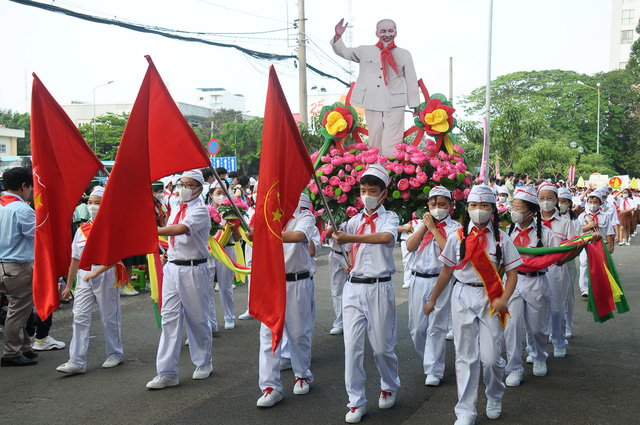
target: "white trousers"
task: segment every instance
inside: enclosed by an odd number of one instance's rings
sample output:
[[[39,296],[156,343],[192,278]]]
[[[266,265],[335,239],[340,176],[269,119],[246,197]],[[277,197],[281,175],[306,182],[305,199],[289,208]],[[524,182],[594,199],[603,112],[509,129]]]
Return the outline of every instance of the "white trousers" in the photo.
[[[423,360],[424,375],[433,375],[440,379],[444,376],[445,359],[446,337],[451,309],[451,298],[452,284],[447,285],[438,298],[434,311],[429,315],[424,314],[424,306],[430,299],[438,277],[428,278],[419,277],[411,274],[409,301],[409,331],[417,352]]]
[[[69,357],[71,362],[85,369],[87,364],[87,354],[90,337],[91,316],[94,304],[97,304],[106,344],[106,357],[112,356],[120,359],[124,358],[121,336],[121,320],[119,288],[114,288],[115,280],[115,273],[112,269],[87,282],[83,281],[88,271],[79,270],[74,294],[73,313],[73,335],[69,347]]]
[[[482,361],[484,382],[486,387],[485,393],[489,401],[497,402],[502,399],[505,389],[505,385],[502,380],[504,375],[505,363],[501,356],[501,348],[503,337],[503,329],[496,311],[491,317],[489,313],[490,307],[489,300],[483,287],[473,287],[459,282],[454,285],[451,304],[454,341],[456,352],[455,360],[458,395],[458,402],[455,408],[455,413],[458,418],[467,417],[475,420],[477,416],[476,406],[478,397],[480,366]]]
[[[410,253],[406,247],[406,241],[401,241],[401,247],[403,266],[403,282],[406,286],[406,284],[410,284],[412,276],[411,269],[413,260],[415,257],[415,251]]]
[[[565,312],[566,329],[571,332],[573,325],[574,308],[575,300],[575,286],[577,282],[578,278],[578,271],[577,258],[567,263],[570,280],[570,286],[569,297],[567,301],[566,314]]]
[[[588,275],[589,271],[588,264],[588,255],[585,248],[583,249],[579,256],[580,264],[579,273],[579,285],[581,292],[588,292]]]
[[[216,259],[215,261],[216,275],[218,284],[221,303],[224,313],[224,318],[225,322],[231,322],[235,321],[233,290],[234,272]],[[232,260],[236,261],[236,256],[234,247],[224,247],[224,249]]]
[[[549,283],[546,275],[534,277],[519,275],[516,288],[508,303],[510,317],[507,322],[505,331],[506,351],[507,357],[506,374],[515,371],[524,372],[522,356],[523,352],[523,339],[524,335],[523,322],[526,327],[527,337],[530,343],[528,348],[535,361],[546,362],[547,357],[546,348],[549,336],[548,332],[549,314],[551,298]]]
[[[395,145],[402,142],[404,130],[404,107],[392,108],[387,111],[381,111],[365,110],[365,118],[368,130],[369,138],[369,147],[372,148],[376,147],[380,149],[380,155],[392,156],[395,149]]]
[[[296,378],[305,378],[312,382],[314,378],[310,371],[312,338],[313,334],[314,288],[313,280],[307,279],[286,282],[287,296],[284,330],[288,338],[288,348],[291,359],[292,368]],[[279,366],[281,356],[282,340],[276,349],[275,354],[272,350],[272,331],[265,325],[261,323],[260,334],[259,371],[259,385],[262,392],[269,387],[282,393],[282,385]]]
[[[394,350],[396,344],[397,322],[395,299],[395,293],[392,281],[373,284],[361,284],[348,282],[344,285],[343,298],[344,339],[345,351],[345,384],[349,399],[348,407],[358,407],[366,403],[365,392],[365,375],[364,364],[365,331],[368,336],[373,352],[374,359],[381,377],[380,382],[381,389],[385,391],[394,392],[400,387],[400,380],[398,374],[398,360]]]
[[[217,331],[218,328],[217,323],[215,303],[215,266],[215,260],[213,257],[209,257],[207,263],[209,270],[209,283],[208,287],[210,295],[210,306],[211,312],[210,317],[211,327],[213,332]]]
[[[245,246],[245,263],[246,267],[251,268],[252,264],[252,254],[253,250],[252,246],[247,243]],[[250,287],[251,274],[250,274],[246,276],[247,292],[247,307],[246,311],[250,310],[249,309],[249,305]]]
[[[343,256],[332,251],[328,256],[329,275],[333,307],[336,317],[335,321],[333,323],[333,327],[343,328],[342,301],[343,289],[348,277],[343,267],[347,263]]]
[[[211,363],[212,334],[211,323],[210,279],[208,265],[204,263],[196,266],[178,266],[169,262],[163,268],[164,276],[162,292],[162,329],[158,349],[156,364],[158,374],[176,378],[178,374],[178,364],[182,341],[182,325],[185,318],[189,342],[189,349],[192,362],[198,367],[205,366]]]
[[[567,266],[566,264],[560,267],[555,265],[551,265],[547,274],[551,291],[550,328],[550,334],[551,340],[555,348],[565,348],[569,345],[565,336],[566,328],[566,319],[565,314],[570,292],[571,282]]]

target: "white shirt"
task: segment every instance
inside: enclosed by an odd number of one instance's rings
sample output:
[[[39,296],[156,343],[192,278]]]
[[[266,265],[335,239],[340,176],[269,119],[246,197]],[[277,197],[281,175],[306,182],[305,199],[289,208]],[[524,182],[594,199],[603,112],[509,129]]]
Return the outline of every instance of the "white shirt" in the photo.
[[[557,210],[554,210],[554,214],[551,218],[551,229],[557,240],[558,244],[560,244],[566,241],[574,238],[579,235],[575,231],[575,227],[568,216],[561,216]],[[557,244],[552,246],[558,246]]]
[[[541,228],[542,234],[542,243],[544,247],[556,247],[559,245],[557,239],[552,231],[547,227],[543,225]],[[530,240],[526,248],[536,248],[538,243],[537,230],[537,223],[535,219],[534,219],[527,228],[531,228],[532,230],[528,234]],[[516,223],[513,231],[510,235],[511,241],[515,241],[517,237],[520,230],[524,230],[520,223]],[[547,272],[549,268],[545,268],[538,270],[541,272]],[[530,256],[523,254],[523,256]]]
[[[393,256],[393,248],[395,245],[399,223],[399,219],[395,213],[386,210],[382,204],[375,212],[379,215],[373,221],[376,228],[376,233],[389,233],[393,236],[388,244],[373,244],[361,243],[358,248],[354,263],[350,275],[356,277],[378,278],[390,276],[395,273],[395,262]],[[348,234],[355,235],[360,226],[365,222],[364,215],[367,214],[365,209],[360,213],[348,220],[346,230]],[[369,224],[364,230],[364,234],[371,234],[371,227]],[[352,243],[352,250],[355,248]]]
[[[598,226],[601,234],[605,237],[609,235],[615,235],[615,232],[611,223],[610,216],[601,209],[597,212]],[[592,221],[591,215],[585,211],[578,218],[580,225],[584,226]]]
[[[420,247],[424,239],[431,233],[428,229],[415,252],[415,258],[412,264],[411,270],[415,272],[426,274],[439,274],[443,267],[443,263],[439,259],[441,250],[434,236],[421,252]],[[446,224],[444,228],[447,238],[462,226],[456,221],[451,220],[450,216],[448,216],[443,220]],[[417,220],[416,229],[423,225],[422,220]]]
[[[411,224],[413,226],[413,230],[410,234],[407,230],[402,232],[401,231],[400,238],[401,241],[405,241],[409,239],[418,226],[419,220],[415,219],[413,219],[407,224]]]
[[[504,273],[520,266],[523,262],[512,241],[505,232],[500,231],[500,238],[502,245],[502,257],[501,262],[504,267]],[[448,236],[446,245],[439,258],[444,264],[450,267],[458,265],[461,261],[460,254],[460,240],[456,231]],[[454,270],[453,274],[456,279],[461,282],[479,285],[483,283],[480,277],[470,262],[460,270]],[[487,243],[486,252],[496,268],[500,268],[495,256],[496,250],[496,245],[494,233],[491,225],[489,225],[489,231],[487,234]],[[474,223],[469,223],[469,231],[474,227]]]
[[[182,261],[208,259],[211,255],[207,247],[211,226],[211,221],[208,209],[198,196],[194,200],[187,202],[187,207],[184,218],[175,223],[176,216],[180,211],[180,204],[173,208],[168,221],[168,225],[177,224],[182,224],[188,227],[189,231],[185,234],[173,237],[169,237],[168,260],[171,261],[177,260]]]
[[[312,243],[313,230],[316,222],[315,217],[308,210],[303,210],[295,213],[286,225],[284,231],[292,232],[299,231],[304,233],[305,237],[303,241],[295,243],[285,243],[283,248],[286,273],[294,273],[315,272],[315,262],[311,257],[309,253],[309,244]]]
[[[623,211],[629,209],[634,209],[635,207],[635,203],[633,199],[634,198],[624,198],[621,196],[616,199],[616,203],[620,210],[621,211]],[[625,204],[625,200],[626,202],[626,207]]]

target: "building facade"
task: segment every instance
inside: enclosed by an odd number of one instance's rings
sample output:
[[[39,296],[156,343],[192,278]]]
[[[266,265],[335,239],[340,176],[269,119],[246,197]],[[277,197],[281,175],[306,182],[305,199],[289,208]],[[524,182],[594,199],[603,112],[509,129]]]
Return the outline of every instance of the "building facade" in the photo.
[[[19,138],[25,138],[25,131],[17,129],[11,129],[1,126],[0,127],[0,158],[5,157],[11,157],[17,155],[17,142]]]
[[[217,111],[223,109],[232,109],[241,112],[245,112],[245,97],[241,94],[233,94],[222,88],[196,88],[196,103],[200,106],[208,108]]]
[[[635,30],[640,20],[640,0],[613,0],[613,7],[611,31],[610,64],[610,69],[612,70],[625,68],[629,58],[632,44],[639,38],[639,34]]]

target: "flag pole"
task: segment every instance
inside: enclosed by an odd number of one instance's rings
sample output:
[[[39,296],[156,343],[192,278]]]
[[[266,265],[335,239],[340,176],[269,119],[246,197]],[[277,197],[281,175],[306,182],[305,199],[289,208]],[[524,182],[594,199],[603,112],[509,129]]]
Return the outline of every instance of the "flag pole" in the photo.
[[[222,180],[216,170],[211,164],[209,167],[212,171],[215,178],[219,185],[223,190],[225,195],[230,202],[232,207],[236,213],[245,231],[249,231],[250,229],[238,207],[234,202],[231,196]]]
[[[324,193],[322,189],[321,184],[315,172],[313,174],[313,179],[317,187],[323,203],[324,208],[329,218],[330,223],[334,230],[334,231],[338,231],[339,229],[335,222],[334,218],[329,207]],[[341,252],[344,257],[349,268],[351,268],[351,264],[345,250],[343,245],[340,245]]]

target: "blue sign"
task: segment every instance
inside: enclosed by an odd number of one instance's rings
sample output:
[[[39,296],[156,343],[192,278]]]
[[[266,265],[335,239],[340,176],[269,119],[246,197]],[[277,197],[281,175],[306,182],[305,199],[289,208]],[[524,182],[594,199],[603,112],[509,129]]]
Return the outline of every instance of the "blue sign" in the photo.
[[[215,139],[211,139],[209,142],[208,146],[208,150],[211,156],[215,156],[219,152],[220,148],[219,142]]]
[[[211,159],[212,165],[214,168],[223,167],[229,172],[233,171],[237,171],[237,162],[236,157],[216,157]]]

